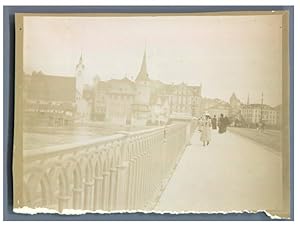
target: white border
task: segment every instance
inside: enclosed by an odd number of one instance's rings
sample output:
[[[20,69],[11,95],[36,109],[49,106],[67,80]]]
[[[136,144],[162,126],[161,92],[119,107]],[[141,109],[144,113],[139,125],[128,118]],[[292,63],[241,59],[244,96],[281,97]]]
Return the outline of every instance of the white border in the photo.
[[[296,0],[229,0],[171,0],[142,0],[81,0],[54,0],[50,1],[34,0],[2,0],[0,25],[1,24],[2,35],[0,38],[1,43],[3,43],[3,6],[6,5],[98,5],[167,5],[191,5],[222,6],[235,5],[244,6],[248,5],[252,6],[277,5],[294,5],[294,41],[295,39],[294,58],[294,81],[295,89],[294,100],[297,100],[298,104],[295,101],[295,108],[294,117],[295,115],[294,134],[295,142],[294,153],[295,167],[294,172],[295,176],[294,183],[294,189],[295,195],[294,207],[295,221],[293,222],[254,222],[245,222],[241,225],[249,226],[256,225],[272,225],[272,227],[283,224],[289,226],[297,224],[299,227],[299,220],[297,215],[299,212],[299,197],[297,193],[299,190],[299,170],[299,153],[298,155],[299,147],[299,118],[295,116],[300,116],[299,105],[299,96],[300,90],[296,87],[300,85],[299,72],[299,46],[299,29],[300,27],[298,22],[300,21],[299,14],[300,1]],[[164,225],[164,221],[159,223],[155,222],[106,222],[105,224],[113,225],[120,224],[127,226],[138,225],[142,224],[145,225]],[[40,227],[41,224],[50,226],[57,223],[47,222],[5,222],[1,224],[10,225],[22,224],[23,225],[36,225]],[[205,225],[210,225],[208,226],[219,224],[223,226],[239,226],[242,224],[238,222],[205,222]],[[178,221],[170,224],[172,225],[191,224],[198,225],[203,223],[191,222],[184,222]],[[0,58],[1,63],[0,68],[1,72],[3,72],[3,53]],[[2,180],[3,178],[3,163],[1,160],[0,168]],[[82,226],[84,222],[73,222],[72,225],[78,226]],[[91,225],[94,224],[98,226],[105,223],[89,222],[87,224]],[[2,206],[3,187],[0,187],[1,196],[0,203]],[[1,110],[1,125],[3,129],[3,113]],[[1,106],[3,106],[3,91],[1,91]],[[63,225],[70,224],[65,222],[60,222],[59,224]],[[2,90],[3,88],[3,80],[0,80]],[[1,147],[3,147],[3,141],[1,138]],[[2,54],[3,52],[3,45],[1,45]],[[2,161],[3,159],[3,153],[1,152]],[[3,215],[3,211],[1,210],[1,215]]]

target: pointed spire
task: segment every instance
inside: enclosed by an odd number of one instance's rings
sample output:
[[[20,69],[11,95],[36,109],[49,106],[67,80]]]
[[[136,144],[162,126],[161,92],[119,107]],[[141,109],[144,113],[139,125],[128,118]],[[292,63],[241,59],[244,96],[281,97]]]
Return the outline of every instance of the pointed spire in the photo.
[[[149,80],[147,69],[146,56],[146,49],[145,49],[143,57],[142,63],[139,74],[138,75],[136,79],[136,81],[145,81]]]
[[[146,50],[145,48],[144,52],[142,64],[142,68],[140,69],[142,69],[146,72],[147,72],[147,68],[146,59]]]
[[[79,59],[79,62],[76,66],[76,70],[80,69],[84,69],[85,67],[84,63],[83,62],[82,51]]]

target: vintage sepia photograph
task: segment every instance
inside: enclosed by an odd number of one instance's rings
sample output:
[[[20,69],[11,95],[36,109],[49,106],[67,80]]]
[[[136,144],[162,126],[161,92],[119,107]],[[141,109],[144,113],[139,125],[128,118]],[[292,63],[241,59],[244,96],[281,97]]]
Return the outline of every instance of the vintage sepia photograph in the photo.
[[[135,212],[171,213],[218,213],[265,212],[269,217],[290,218],[289,110],[288,11],[262,11],[258,12],[162,14],[16,14],[16,26],[15,110],[13,172],[14,212],[25,213],[54,212],[60,214]]]

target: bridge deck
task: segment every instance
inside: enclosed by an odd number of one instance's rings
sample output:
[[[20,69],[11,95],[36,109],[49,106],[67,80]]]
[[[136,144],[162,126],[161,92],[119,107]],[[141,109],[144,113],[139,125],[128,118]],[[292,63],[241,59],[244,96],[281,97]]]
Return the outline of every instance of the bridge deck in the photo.
[[[157,205],[155,210],[160,211],[213,211],[252,210],[272,210],[277,209],[281,206],[282,192],[281,155],[279,152],[275,152],[248,139],[232,133],[218,134],[215,130],[212,133],[212,140],[209,146],[203,147],[199,139],[200,137],[199,133],[195,132],[191,140],[191,145],[187,147],[185,152]]]

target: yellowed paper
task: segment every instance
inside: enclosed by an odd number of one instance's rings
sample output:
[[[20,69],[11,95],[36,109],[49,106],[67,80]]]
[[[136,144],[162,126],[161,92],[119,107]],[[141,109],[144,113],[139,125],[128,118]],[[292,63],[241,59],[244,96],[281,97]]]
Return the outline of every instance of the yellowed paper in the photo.
[[[13,169],[14,185],[14,211],[18,213],[48,213],[71,214],[128,212],[163,213],[249,213],[264,212],[272,218],[290,218],[289,147],[289,95],[288,18],[287,12],[265,12],[194,14],[16,14],[16,59],[14,157]]]

